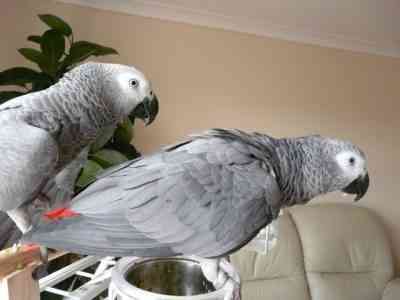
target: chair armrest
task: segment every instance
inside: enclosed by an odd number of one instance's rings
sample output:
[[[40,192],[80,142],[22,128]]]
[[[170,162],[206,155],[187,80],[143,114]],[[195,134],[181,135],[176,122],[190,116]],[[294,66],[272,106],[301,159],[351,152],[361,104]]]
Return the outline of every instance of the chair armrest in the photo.
[[[382,300],[395,300],[400,299],[400,278],[395,278],[389,282],[385,288],[383,295]]]

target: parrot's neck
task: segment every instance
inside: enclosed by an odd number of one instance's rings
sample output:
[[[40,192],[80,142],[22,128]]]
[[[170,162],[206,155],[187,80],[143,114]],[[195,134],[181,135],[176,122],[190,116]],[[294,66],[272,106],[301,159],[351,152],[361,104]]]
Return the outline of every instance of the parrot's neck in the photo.
[[[328,192],[326,186],[322,179],[326,177],[323,173],[325,169],[319,153],[314,153],[318,147],[314,147],[308,143],[302,138],[294,139],[280,139],[276,141],[278,145],[275,150],[279,164],[276,169],[278,183],[281,189],[283,198],[282,201],[288,206],[304,203],[321,194]]]
[[[320,151],[319,153],[321,138],[318,136],[312,136],[300,138],[294,138],[276,139],[267,135],[256,133],[248,133],[237,130],[215,129],[209,132],[205,136],[210,136],[239,141],[250,146],[249,150],[253,156],[263,161],[269,170],[273,171],[277,182],[280,188],[282,196],[282,202],[289,206],[307,202],[316,196],[326,193],[330,191],[330,185],[325,183],[324,179],[329,178],[329,174],[324,173],[327,169]]]
[[[101,96],[101,87],[99,87],[94,79],[82,74],[75,72],[74,75],[68,74],[56,84],[46,90],[40,91],[41,95],[32,101],[32,109],[25,112],[25,119],[29,124],[47,131],[57,140],[59,148],[59,166],[63,166],[71,161],[88,145],[93,142],[106,130],[114,129],[118,123],[117,115],[104,100]],[[46,113],[43,113],[44,108],[46,109]],[[39,111],[40,117],[37,117]]]
[[[57,111],[65,112],[69,116],[76,115],[81,117],[81,120],[88,120],[90,124],[99,129],[103,129],[115,123],[120,120],[119,114],[113,106],[111,101],[103,96],[104,92],[101,85],[97,83],[102,80],[97,79],[102,75],[100,68],[97,73],[94,67],[92,76],[90,76],[86,73],[79,72],[79,70],[66,74],[60,81],[46,91],[49,95],[49,99],[58,99],[49,104],[53,107],[60,106],[60,108],[55,110]]]

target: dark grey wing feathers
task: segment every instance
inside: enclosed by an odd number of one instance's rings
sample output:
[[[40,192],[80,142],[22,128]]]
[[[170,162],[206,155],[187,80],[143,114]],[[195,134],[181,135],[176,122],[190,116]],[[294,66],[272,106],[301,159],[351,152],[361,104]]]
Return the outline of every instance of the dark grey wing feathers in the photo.
[[[154,155],[123,166],[96,181],[73,201],[71,209],[82,214],[81,221],[67,224],[60,220],[57,230],[54,225],[42,226],[27,238],[56,248],[61,246],[62,235],[80,235],[78,228],[85,228],[85,236],[75,240],[81,240],[82,246],[76,245],[68,250],[87,254],[126,255],[146,256],[156,253],[163,256],[183,254],[193,254],[207,257],[222,256],[243,245],[278,214],[279,207],[268,208],[271,203],[279,203],[280,192],[270,169],[263,162],[251,155],[251,146],[233,140],[216,137],[194,139]],[[57,235],[57,242],[47,236],[46,231]],[[90,233],[95,232],[92,240]]]
[[[7,211],[13,209],[35,199],[43,186],[54,173],[58,160],[58,144],[50,134],[44,130],[27,124],[21,121],[11,121],[0,126],[0,136],[3,141],[0,146],[0,151],[5,158],[0,161],[0,210]]]

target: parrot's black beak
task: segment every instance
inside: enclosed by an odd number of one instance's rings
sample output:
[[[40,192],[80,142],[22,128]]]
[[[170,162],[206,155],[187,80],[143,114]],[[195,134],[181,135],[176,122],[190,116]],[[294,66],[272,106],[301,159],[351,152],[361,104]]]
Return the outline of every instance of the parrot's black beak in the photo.
[[[130,115],[130,119],[138,118],[143,120],[146,126],[151,124],[155,119],[158,114],[159,109],[159,105],[157,96],[154,93],[152,99],[148,98],[150,97],[145,97],[141,103],[136,106],[136,107]]]
[[[356,194],[356,199],[355,197],[354,201],[357,201],[361,199],[366,193],[369,187],[369,176],[367,172],[366,174],[361,176],[356,179],[346,187],[346,188],[342,190],[344,193],[351,194]]]

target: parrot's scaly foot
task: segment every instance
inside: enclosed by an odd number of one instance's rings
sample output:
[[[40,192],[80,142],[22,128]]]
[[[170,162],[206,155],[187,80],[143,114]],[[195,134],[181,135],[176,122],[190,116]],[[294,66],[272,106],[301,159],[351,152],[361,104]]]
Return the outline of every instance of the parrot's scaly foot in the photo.
[[[32,278],[35,280],[39,280],[44,277],[48,275],[47,270],[48,265],[46,264],[41,264],[32,271]]]
[[[17,242],[19,243],[15,243],[11,248],[11,251],[14,253],[16,253],[22,250],[21,249],[22,246],[20,242]]]
[[[13,244],[12,251],[16,251],[15,253],[19,251],[24,252],[38,251],[39,249],[39,255],[40,263],[32,272],[32,278],[36,280],[37,280],[47,275],[48,257],[48,252],[47,248],[36,244],[26,244],[22,245],[19,241],[19,243],[14,245]],[[25,266],[21,263],[16,266],[17,269],[23,269]]]
[[[42,278],[47,275],[48,259],[48,251],[47,247],[41,246],[39,246],[40,256],[41,263],[32,273],[32,277],[34,280],[38,280]]]
[[[241,300],[241,289],[240,278],[238,274],[234,268],[229,262],[227,258],[208,259],[196,257],[200,264],[203,273],[206,278],[214,285],[215,289],[222,289],[226,290],[224,300]]]
[[[43,264],[47,264],[48,262],[48,248],[43,246],[41,246],[39,247],[40,253],[40,257],[41,261]]]

